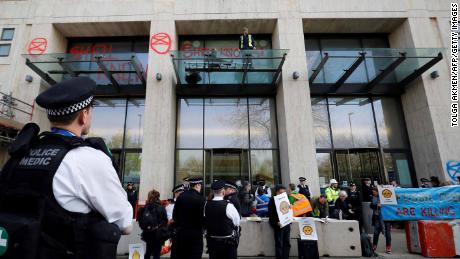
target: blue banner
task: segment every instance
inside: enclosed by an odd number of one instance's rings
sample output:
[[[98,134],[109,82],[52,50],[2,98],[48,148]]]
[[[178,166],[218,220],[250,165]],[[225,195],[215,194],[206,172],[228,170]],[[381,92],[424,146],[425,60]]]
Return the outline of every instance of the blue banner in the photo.
[[[456,219],[460,218],[460,185],[455,186],[450,186],[435,188],[396,188],[395,191],[398,205],[382,205],[381,210],[382,216],[384,220],[394,221],[417,220],[433,220]]]

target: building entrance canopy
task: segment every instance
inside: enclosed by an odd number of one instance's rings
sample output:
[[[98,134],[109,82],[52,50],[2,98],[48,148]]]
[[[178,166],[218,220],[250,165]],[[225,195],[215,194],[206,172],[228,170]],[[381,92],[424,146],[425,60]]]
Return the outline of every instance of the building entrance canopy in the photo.
[[[317,51],[307,51],[310,89],[311,94],[351,94],[355,95],[362,94],[366,95],[371,94],[402,94],[407,85],[442,59],[441,49],[416,49],[367,48],[363,49],[336,49]]]
[[[26,65],[39,75],[40,77],[51,85],[53,85],[69,77],[87,76],[95,80],[98,86],[95,94],[128,93],[145,92],[146,81],[145,70],[135,53],[111,53],[107,55],[73,54],[67,53],[65,54],[24,55],[26,61]]]
[[[177,79],[177,93],[189,94],[223,90],[241,90],[248,94],[252,89],[254,93],[262,93],[273,92],[279,78],[288,50],[276,49],[278,50],[241,50],[233,48],[222,48],[220,49],[198,49],[183,51],[173,51],[171,55]]]

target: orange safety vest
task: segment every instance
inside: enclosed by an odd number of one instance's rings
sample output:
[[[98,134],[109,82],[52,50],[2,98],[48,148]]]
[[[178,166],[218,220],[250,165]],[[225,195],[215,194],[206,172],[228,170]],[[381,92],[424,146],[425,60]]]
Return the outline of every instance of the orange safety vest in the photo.
[[[300,194],[291,194],[293,193],[289,194],[296,200],[291,206],[291,207],[293,211],[293,216],[295,217],[300,216],[304,214],[312,211],[312,209],[311,205],[309,201],[304,195]]]

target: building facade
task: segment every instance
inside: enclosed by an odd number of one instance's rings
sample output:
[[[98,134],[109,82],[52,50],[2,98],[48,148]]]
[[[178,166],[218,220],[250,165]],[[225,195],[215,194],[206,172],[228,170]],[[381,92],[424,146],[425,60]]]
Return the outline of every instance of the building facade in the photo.
[[[329,0],[319,1],[297,0],[195,0],[98,0],[76,1],[0,0],[0,87],[2,94],[2,146],[5,159],[7,144],[24,123],[35,121],[45,130],[48,126],[43,109],[34,105],[34,98],[50,85],[72,76],[89,76],[98,82],[97,99],[94,109],[92,134],[104,138],[121,167],[120,178],[124,184],[134,181],[140,189],[140,201],[144,201],[149,190],[155,188],[166,198],[175,184],[190,176],[203,176],[208,187],[214,178],[254,182],[264,180],[271,185],[297,183],[299,176],[305,177],[315,195],[334,177],[345,186],[352,181],[360,184],[365,177],[384,184],[394,177],[404,186],[415,187],[421,177],[437,176],[442,181],[455,181],[455,166],[460,161],[460,129],[450,127],[450,48],[450,1],[440,0]],[[247,27],[255,42],[256,50],[241,50],[239,42],[243,27]]]

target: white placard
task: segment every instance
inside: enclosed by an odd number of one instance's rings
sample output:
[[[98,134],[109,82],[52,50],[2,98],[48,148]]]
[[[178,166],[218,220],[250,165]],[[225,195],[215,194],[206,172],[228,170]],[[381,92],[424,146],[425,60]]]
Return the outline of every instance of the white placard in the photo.
[[[274,195],[274,200],[277,212],[281,227],[283,227],[289,224],[293,221],[293,215],[290,203],[288,197],[286,193],[282,193],[282,194],[275,196]]]
[[[397,205],[397,201],[395,193],[395,189],[394,186],[390,185],[380,185],[376,188],[378,188],[379,197],[380,199],[380,203],[383,205]]]
[[[143,244],[139,243],[141,244],[129,244],[129,259],[144,259],[144,248]]]
[[[300,236],[302,240],[318,240],[317,232],[316,231],[315,222],[314,218],[308,217],[304,218],[301,218],[297,219],[299,227]]]

